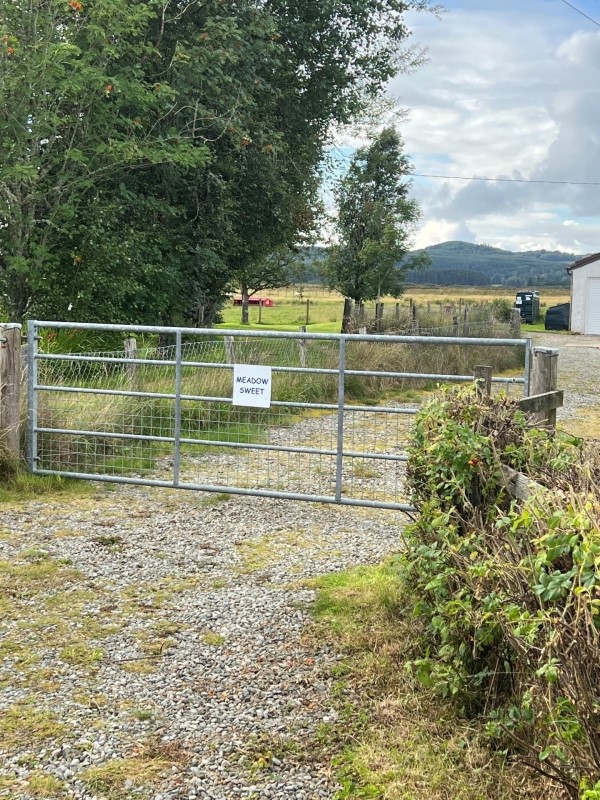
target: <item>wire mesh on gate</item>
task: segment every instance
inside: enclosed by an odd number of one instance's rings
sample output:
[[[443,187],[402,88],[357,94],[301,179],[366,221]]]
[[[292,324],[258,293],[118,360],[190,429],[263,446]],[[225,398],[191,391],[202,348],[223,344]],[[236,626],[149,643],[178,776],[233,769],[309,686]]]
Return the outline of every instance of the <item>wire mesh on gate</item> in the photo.
[[[35,471],[111,480],[408,509],[410,505],[404,485],[405,450],[415,407],[399,401],[398,390],[409,380],[424,378],[417,368],[422,352],[405,337],[373,337],[297,334],[194,331],[184,343],[185,329],[169,330],[176,343],[158,346],[156,339],[162,329],[144,328],[138,341],[130,339],[122,350],[64,353],[46,335],[34,336],[45,324],[31,323],[29,355],[30,397],[30,463]],[[234,365],[264,365],[272,368],[272,401],[269,408],[237,406],[232,403]],[[429,363],[443,376],[449,346],[430,340],[418,347],[429,347]],[[448,379],[472,380],[468,373]],[[99,330],[118,330],[117,326],[98,326]]]

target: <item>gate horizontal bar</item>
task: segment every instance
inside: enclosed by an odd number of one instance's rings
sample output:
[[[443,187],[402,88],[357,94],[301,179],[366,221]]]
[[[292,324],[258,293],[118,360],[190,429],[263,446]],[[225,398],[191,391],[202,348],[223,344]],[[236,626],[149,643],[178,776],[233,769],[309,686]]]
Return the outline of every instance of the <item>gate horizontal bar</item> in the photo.
[[[58,392],[131,397],[164,399],[175,400],[177,395],[171,393],[161,393],[91,388],[44,385],[37,385],[36,391]],[[351,411],[413,415],[420,410],[416,407],[394,407],[355,405],[346,404],[343,409]],[[271,406],[337,411],[337,404],[307,403],[288,401],[271,401]],[[218,397],[181,394],[181,400],[217,402],[232,404],[232,397]]]
[[[197,439],[181,437],[180,444],[254,450],[295,453],[311,455],[336,456],[338,451],[336,450],[265,444],[203,439]],[[176,437],[166,437],[149,435],[94,431],[86,431],[71,429],[64,429],[36,427],[34,432],[81,436],[97,438],[174,443]],[[407,457],[403,455],[369,453],[356,451],[343,451],[342,456],[356,458],[367,458],[398,461],[407,461]]]
[[[170,443],[174,443],[175,437],[170,437],[136,434],[119,433],[107,431],[89,431],[73,429],[48,428],[44,427],[36,427],[34,432],[39,433],[61,434],[101,438],[106,438],[130,440],[152,441]]]
[[[58,475],[67,478],[72,478],[111,483],[128,484],[193,490],[197,491],[216,492],[227,494],[263,497],[277,499],[286,499],[313,502],[368,507],[403,511],[411,513],[416,510],[413,505],[398,503],[387,503],[380,501],[366,500],[351,498],[343,498],[337,502],[333,496],[314,495],[299,493],[271,491],[259,489],[247,489],[239,487],[219,486],[208,484],[194,484],[180,483],[175,488],[172,482],[151,479],[122,477],[87,473],[48,470],[35,468],[35,474]]]
[[[345,457],[354,458],[362,458],[378,460],[382,460],[402,462],[408,462],[408,456],[404,454],[399,455],[383,453],[378,453],[354,451],[348,451],[344,450],[341,454]]]
[[[214,337],[231,336],[247,338],[305,339],[338,341],[344,338],[347,342],[358,341],[377,341],[391,343],[449,344],[483,344],[493,346],[525,346],[529,339],[509,339],[417,336],[399,335],[389,336],[381,334],[336,334],[301,332],[240,330],[236,329],[190,328],[152,326],[85,323],[35,320],[32,324],[37,328],[45,328],[80,330],[118,331],[156,334],[161,333],[176,334],[179,330],[186,335],[201,335]]]
[[[346,375],[369,377],[386,377],[400,379],[404,378],[441,381],[468,382],[474,381],[474,375],[458,375],[406,372],[377,371],[363,370],[345,370]],[[88,356],[66,356],[51,354],[40,354],[35,357],[40,360],[52,360],[57,361],[132,364],[137,365],[176,366],[176,362],[150,359],[136,359]],[[273,372],[310,374],[329,375],[339,375],[339,369],[297,367],[270,366]],[[233,370],[235,365],[222,363],[208,362],[183,362],[181,367],[224,369]],[[493,377],[491,382],[502,383],[507,383],[507,378]],[[524,384],[524,378],[510,378],[511,382]]]
[[[440,374],[418,373],[403,373],[386,371],[346,370],[344,374],[348,375],[368,377],[382,377],[420,379],[427,380],[459,382],[474,382],[474,376],[470,375],[456,375]],[[496,377],[492,377],[492,382],[502,383],[506,383],[507,378]],[[524,383],[524,378],[515,378],[514,383]]]
[[[173,360],[151,359],[104,356],[90,356],[79,354],[51,354],[39,353],[34,356],[38,360],[58,361],[69,362],[84,362],[114,364],[127,364],[142,365],[169,366],[175,367],[177,362]]]

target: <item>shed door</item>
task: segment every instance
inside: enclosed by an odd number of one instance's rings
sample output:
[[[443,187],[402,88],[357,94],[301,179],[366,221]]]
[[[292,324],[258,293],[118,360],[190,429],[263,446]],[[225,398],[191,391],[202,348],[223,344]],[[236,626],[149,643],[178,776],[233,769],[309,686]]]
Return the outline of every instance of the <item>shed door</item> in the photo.
[[[585,334],[600,334],[600,278],[588,278],[587,285],[586,315],[585,330]]]

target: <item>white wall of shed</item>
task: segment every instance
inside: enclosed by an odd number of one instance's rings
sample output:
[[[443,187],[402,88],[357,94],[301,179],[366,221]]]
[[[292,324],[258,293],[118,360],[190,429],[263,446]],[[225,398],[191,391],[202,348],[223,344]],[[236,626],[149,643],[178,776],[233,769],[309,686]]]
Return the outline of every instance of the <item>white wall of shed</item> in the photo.
[[[582,334],[586,333],[586,315],[587,287],[588,280],[592,278],[600,278],[600,260],[584,266],[577,268],[571,273],[572,277],[571,306],[571,330]]]

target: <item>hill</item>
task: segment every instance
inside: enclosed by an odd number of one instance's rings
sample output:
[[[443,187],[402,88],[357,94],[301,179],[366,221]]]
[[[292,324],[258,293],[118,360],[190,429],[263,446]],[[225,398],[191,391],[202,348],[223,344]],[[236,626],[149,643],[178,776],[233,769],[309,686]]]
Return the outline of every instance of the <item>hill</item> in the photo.
[[[513,252],[485,245],[480,245],[459,241],[450,241],[428,247],[424,249],[431,259],[431,266],[424,270],[407,273],[407,283],[445,285],[504,285],[514,287],[531,287],[569,284],[569,279],[565,267],[582,256],[558,251],[539,250],[523,252]]]
[[[415,284],[484,286],[501,285],[517,288],[569,285],[569,278],[564,267],[583,256],[578,254],[544,250],[513,252],[486,245],[479,245],[461,241],[451,241],[431,246],[415,252],[428,254],[432,263],[427,269],[407,272],[406,282]],[[319,262],[327,256],[327,247],[311,247],[301,251],[294,270],[293,282],[320,283]]]

